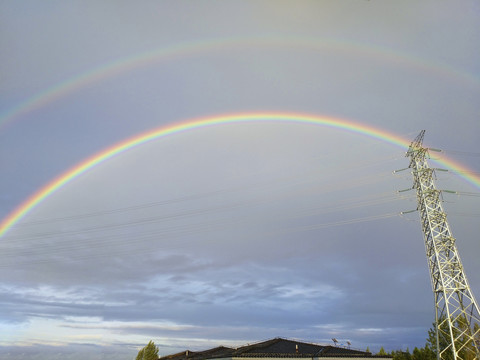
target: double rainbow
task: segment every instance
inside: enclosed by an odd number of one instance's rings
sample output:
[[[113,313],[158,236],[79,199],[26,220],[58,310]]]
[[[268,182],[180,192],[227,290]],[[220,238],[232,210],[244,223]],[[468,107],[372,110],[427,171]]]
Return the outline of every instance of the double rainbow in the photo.
[[[280,49],[287,47],[291,49],[298,48],[305,50],[321,51],[325,49],[376,58],[401,66],[412,67],[425,72],[433,72],[456,81],[461,81],[478,87],[478,79],[469,74],[463,73],[440,64],[435,64],[416,58],[395,52],[386,48],[375,47],[365,44],[351,43],[336,39],[325,39],[258,37],[243,37],[241,38],[221,38],[175,44],[169,47],[153,50],[116,60],[85,72],[46,89],[0,115],[0,130],[7,125],[40,108],[91,84],[139,68],[182,57],[186,57],[209,52],[243,48],[247,50],[256,47],[272,46]],[[38,204],[61,187],[95,166],[110,158],[139,145],[173,134],[203,127],[242,122],[297,122],[336,128],[376,138],[404,148],[408,147],[410,140],[377,128],[356,122],[333,118],[306,114],[276,113],[252,113],[234,114],[188,120],[184,122],[154,129],[121,142],[81,162],[56,178],[36,192],[0,222],[0,238]],[[464,178],[475,186],[480,187],[480,177],[471,174],[467,168],[451,160],[443,159],[442,164],[448,168],[464,174]]]

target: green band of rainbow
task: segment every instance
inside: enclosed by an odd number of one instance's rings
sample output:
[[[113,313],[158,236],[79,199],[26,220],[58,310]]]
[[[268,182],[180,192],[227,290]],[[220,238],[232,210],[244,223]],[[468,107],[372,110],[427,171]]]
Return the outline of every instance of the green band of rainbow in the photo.
[[[13,107],[0,114],[0,130],[6,125],[21,117],[58,100],[85,87],[136,69],[181,58],[186,58],[201,54],[209,54],[216,51],[228,51],[241,48],[245,51],[251,51],[255,48],[271,47],[281,49],[289,48],[291,51],[304,50],[343,52],[349,56],[362,55],[372,59],[377,59],[398,66],[412,67],[422,72],[431,73],[470,85],[475,86],[479,85],[478,77],[443,64],[435,63],[407,54],[396,52],[389,48],[354,42],[350,42],[340,39],[324,39],[301,37],[274,37],[270,36],[256,37],[236,37],[205,39],[201,41],[180,43],[119,58],[76,75],[43,90]]]
[[[294,113],[278,113],[246,113],[200,118],[155,129],[130,138],[88,158],[59,176],[31,196],[6,217],[0,224],[0,238],[2,236],[36,206],[45,199],[63,186],[97,165],[123,152],[156,139],[186,131],[212,126],[236,123],[261,122],[285,122],[302,123],[329,127],[356,133],[374,138],[407,149],[411,141],[392,133],[368,125],[336,118]],[[473,175],[468,175],[469,170],[463,166],[450,160],[444,160],[440,162],[449,169],[466,174],[462,176],[475,186],[480,187],[480,177]]]

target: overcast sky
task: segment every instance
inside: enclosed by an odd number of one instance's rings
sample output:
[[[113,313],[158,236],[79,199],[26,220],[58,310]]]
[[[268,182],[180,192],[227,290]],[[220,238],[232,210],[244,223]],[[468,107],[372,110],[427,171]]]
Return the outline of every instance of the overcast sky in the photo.
[[[416,208],[414,192],[396,193],[413,185],[410,172],[391,173],[409,165],[403,147],[358,133],[306,123],[258,122],[206,127],[165,137],[120,154],[88,171],[49,196],[0,239],[0,359],[133,359],[139,348],[154,340],[163,355],[187,349],[198,350],[220,345],[234,346],[279,336],[327,344],[335,337],[344,345],[348,339],[354,348],[396,350],[423,346],[434,317],[433,298],[418,213],[398,214]],[[302,113],[347,120],[411,139],[426,128],[425,145],[440,149],[431,165],[439,168],[445,158],[468,167],[468,175],[480,176],[480,3],[476,1],[182,1],[7,1],[0,1],[0,167],[0,218],[4,218],[40,188],[85,159],[124,140],[153,129],[201,117],[254,112]],[[444,206],[474,294],[480,296],[479,188],[465,180],[465,172],[438,172],[437,188],[459,191],[464,195],[444,194]]]

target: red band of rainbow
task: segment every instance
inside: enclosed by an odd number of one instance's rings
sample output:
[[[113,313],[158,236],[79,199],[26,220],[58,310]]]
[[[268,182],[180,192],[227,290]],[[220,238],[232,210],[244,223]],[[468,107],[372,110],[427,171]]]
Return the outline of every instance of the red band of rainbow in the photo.
[[[171,135],[205,127],[223,125],[235,123],[262,122],[278,122],[303,123],[318,126],[326,126],[367,136],[407,149],[411,141],[384,130],[349,120],[307,114],[291,113],[261,112],[257,113],[244,113],[192,119],[179,123],[154,129],[127,139],[91,156],[54,179],[31,196],[7,216],[0,224],[0,238],[36,206],[60,188],[91,169],[109,159],[137,146]],[[440,162],[449,169],[462,173],[462,177],[475,186],[480,188],[480,177],[474,175],[464,166],[448,159],[444,159]]]

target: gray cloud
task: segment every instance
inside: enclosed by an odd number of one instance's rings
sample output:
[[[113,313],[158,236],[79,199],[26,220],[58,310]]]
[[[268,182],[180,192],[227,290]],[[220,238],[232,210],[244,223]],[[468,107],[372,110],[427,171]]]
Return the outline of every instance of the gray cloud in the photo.
[[[1,359],[131,358],[152,338],[164,353],[244,343],[279,336],[329,343],[332,336],[351,340],[356,347],[395,349],[422,346],[433,319],[433,303],[418,213],[398,217],[399,212],[416,208],[414,193],[395,193],[412,185],[409,171],[392,175],[391,171],[409,166],[401,147],[364,135],[319,125],[258,123],[214,126],[175,134],[119,154],[65,185],[42,202],[0,240],[0,331],[9,335],[0,341]],[[307,113],[348,119],[410,139],[427,128],[426,145],[447,150],[431,161],[442,168],[445,156],[470,168],[468,174],[478,174],[478,55],[473,44],[479,43],[478,14],[467,5],[407,2],[390,3],[373,0],[355,3],[306,1],[293,7],[287,2],[217,3],[214,10],[202,4],[145,2],[142,6],[69,3],[61,4],[28,2],[1,4],[0,23],[2,113],[31,98],[103,65],[163,50],[165,55],[106,77],[99,76],[66,93],[59,93],[4,125],[0,118],[0,162],[2,166],[0,216],[5,216],[39,188],[89,156],[142,132],[184,120],[227,113],[266,111]],[[445,205],[474,293],[480,288],[477,233],[478,196],[445,196]],[[438,187],[477,194],[479,188],[466,182],[463,173],[438,173]],[[218,45],[203,45],[222,38]]]

